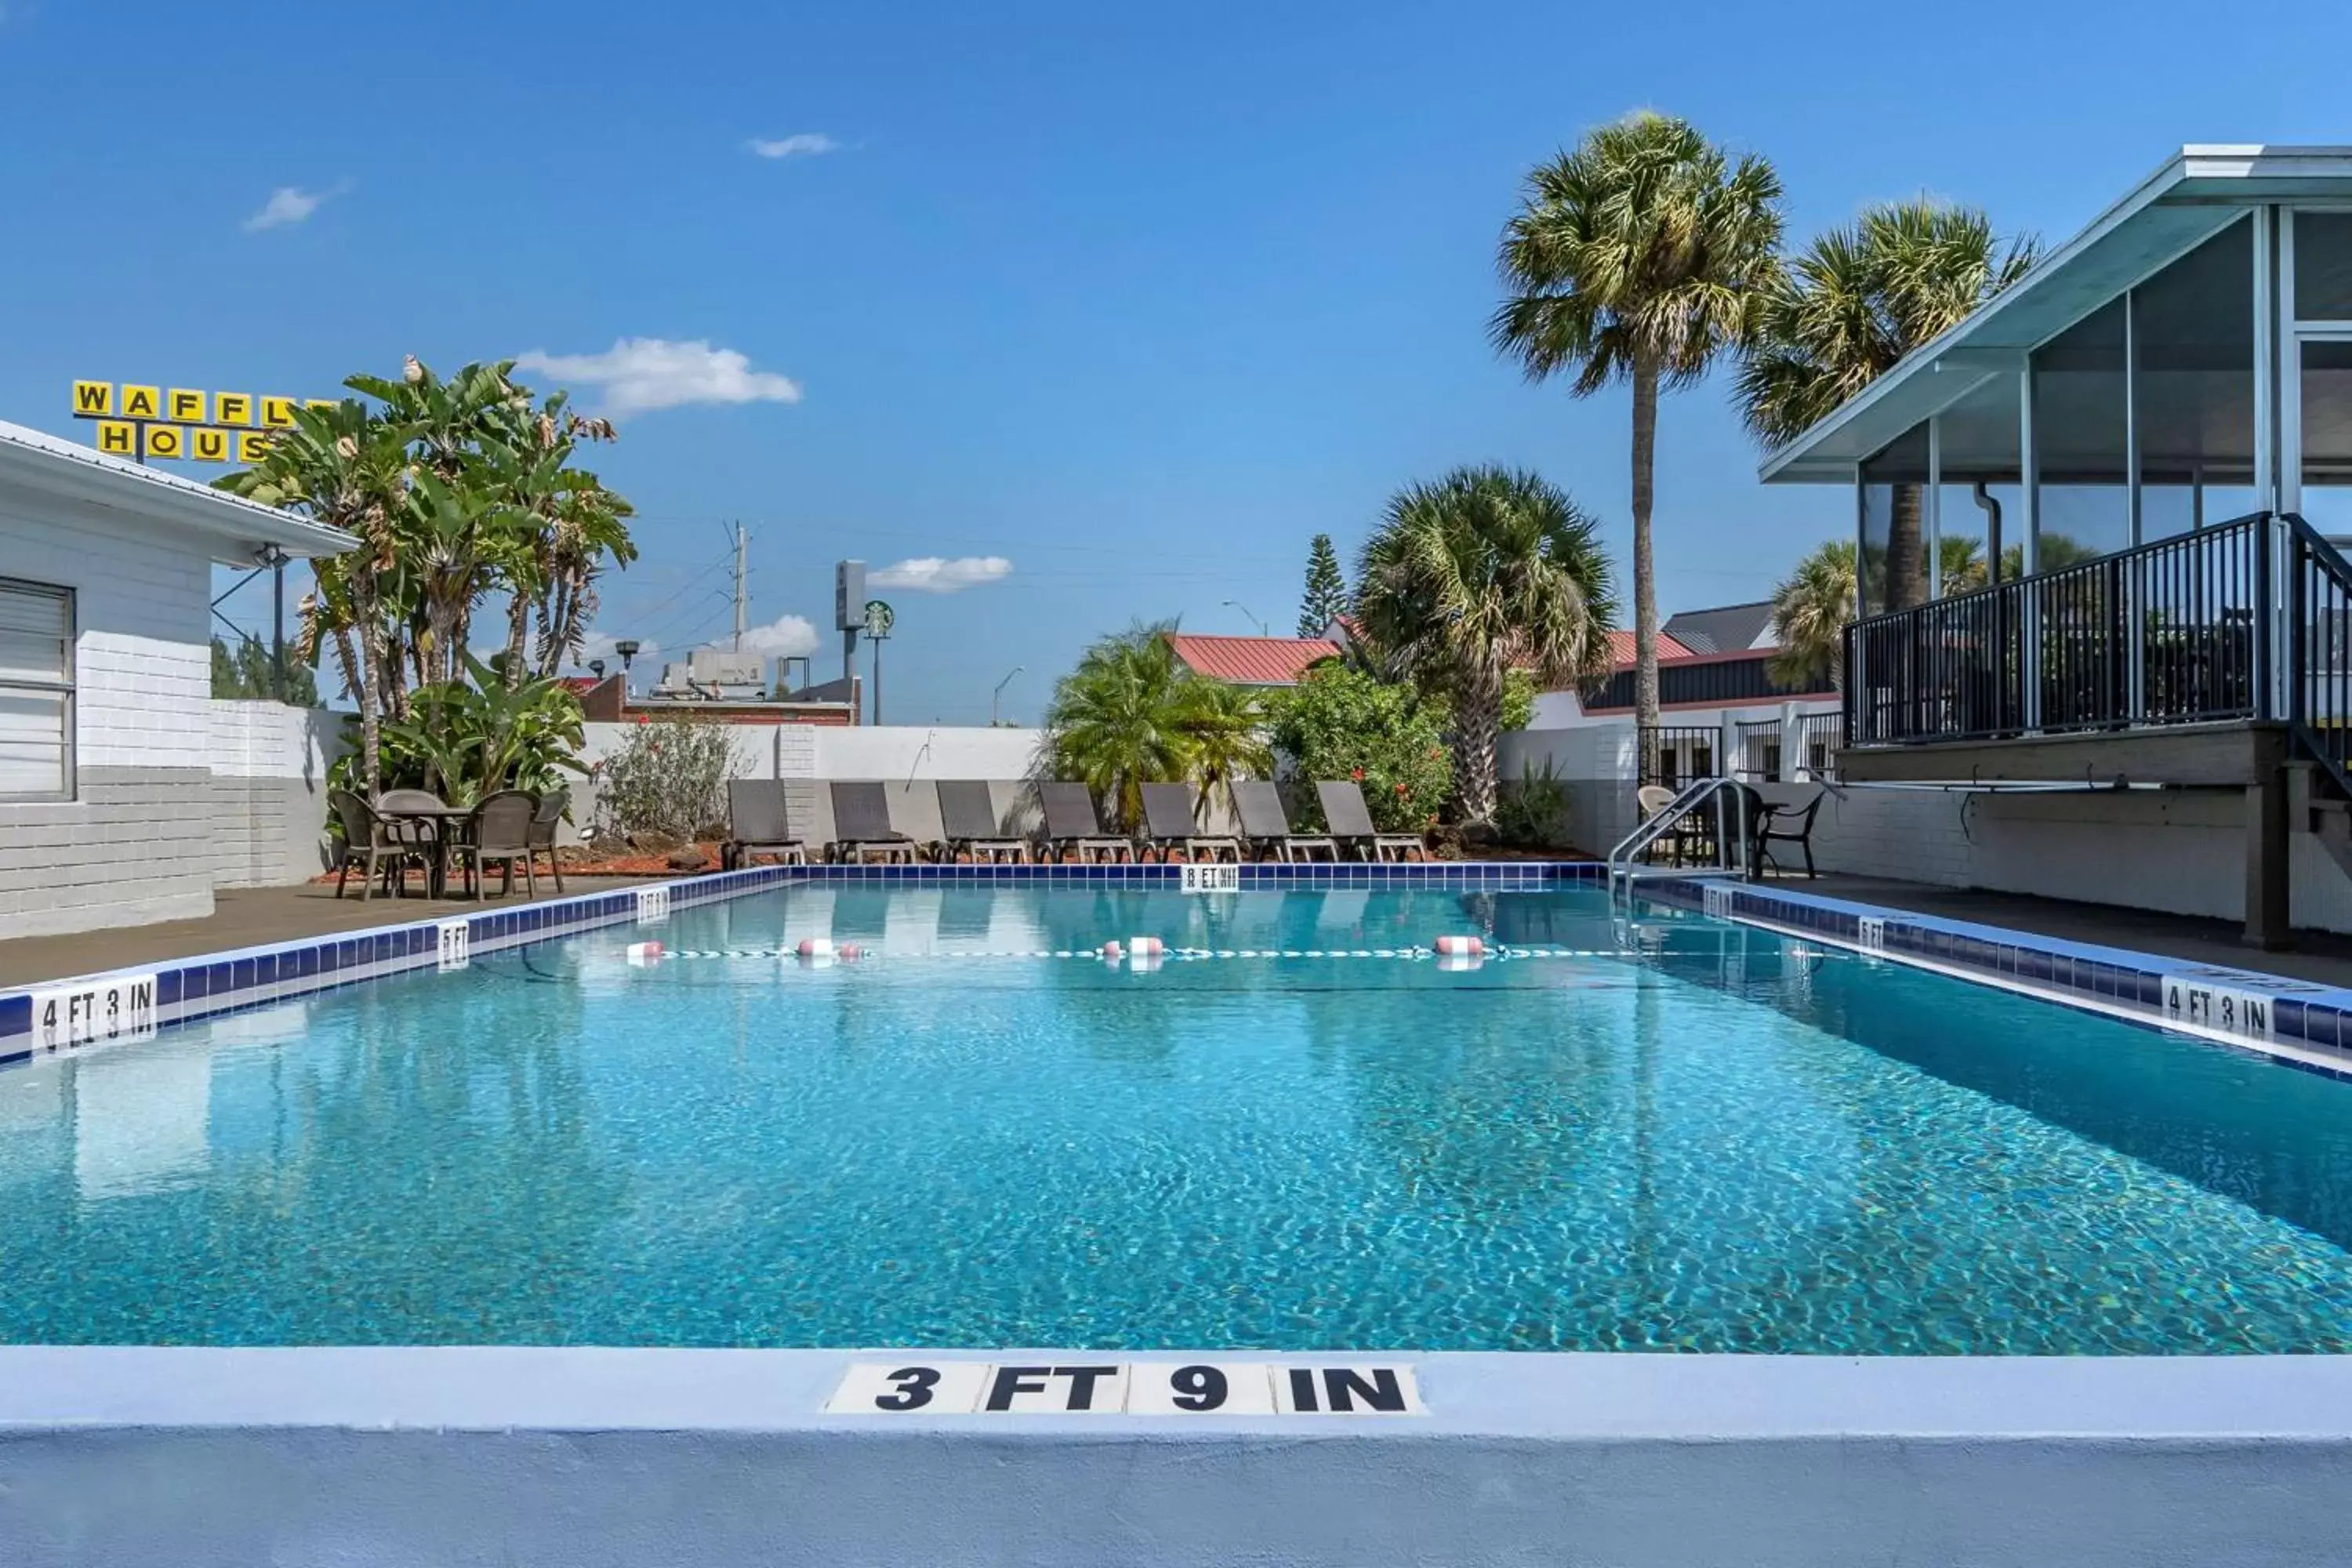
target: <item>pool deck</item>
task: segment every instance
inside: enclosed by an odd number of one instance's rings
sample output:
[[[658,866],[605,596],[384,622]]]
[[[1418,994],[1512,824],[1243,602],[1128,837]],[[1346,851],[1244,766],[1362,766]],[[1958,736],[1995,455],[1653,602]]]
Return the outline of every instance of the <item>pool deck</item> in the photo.
[[[2243,943],[2238,922],[2020,894],[1950,888],[1830,872],[1810,881],[1801,876],[1769,879],[1772,887],[2058,939],[2135,951],[2199,963],[2247,970],[2336,987],[2352,988],[2352,937],[2304,930],[2294,932],[2294,951],[2264,951]]]
[[[339,901],[331,884],[224,890],[215,893],[215,910],[210,916],[110,930],[0,941],[0,989],[301,939],[468,913],[493,912],[556,899],[551,879],[541,879],[541,897],[485,900],[377,897],[362,903],[355,890]],[[566,877],[566,897],[643,884],[645,878]]]

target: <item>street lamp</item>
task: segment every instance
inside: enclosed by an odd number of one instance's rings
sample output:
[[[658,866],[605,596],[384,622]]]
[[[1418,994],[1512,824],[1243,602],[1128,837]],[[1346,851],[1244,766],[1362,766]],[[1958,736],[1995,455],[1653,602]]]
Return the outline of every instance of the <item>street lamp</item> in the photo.
[[[1238,610],[1247,618],[1257,626],[1261,636],[1271,637],[1268,624],[1250,611],[1247,606],[1235,600],[1228,599],[1223,602],[1223,607],[1232,607]]]
[[[999,699],[1005,686],[1015,677],[1024,671],[1026,667],[1015,666],[996,684],[992,695],[992,728],[996,727],[999,718]]]

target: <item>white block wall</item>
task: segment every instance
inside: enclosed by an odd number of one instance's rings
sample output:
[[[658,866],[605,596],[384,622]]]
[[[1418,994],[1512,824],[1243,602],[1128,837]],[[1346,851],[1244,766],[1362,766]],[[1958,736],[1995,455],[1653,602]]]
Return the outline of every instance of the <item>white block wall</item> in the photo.
[[[215,887],[263,887],[299,883],[327,868],[327,768],[339,752],[341,721],[331,712],[297,709],[274,702],[215,700],[207,703],[207,767],[211,776]]]
[[[64,932],[206,914],[213,909],[208,808],[209,562],[205,554],[109,509],[12,491],[0,492],[0,574],[75,590],[78,789],[71,802],[0,804],[0,937]]]

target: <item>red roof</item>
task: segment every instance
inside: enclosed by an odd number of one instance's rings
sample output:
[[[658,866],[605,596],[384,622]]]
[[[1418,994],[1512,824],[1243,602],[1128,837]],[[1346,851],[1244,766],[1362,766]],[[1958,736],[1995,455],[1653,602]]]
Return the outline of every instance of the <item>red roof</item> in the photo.
[[[1199,675],[1234,684],[1261,686],[1293,685],[1306,668],[1320,660],[1340,656],[1339,646],[1327,639],[1213,636],[1171,633],[1166,636],[1178,658]]]
[[[1621,668],[1633,666],[1636,660],[1635,634],[1629,630],[1612,630],[1609,635],[1612,661]],[[1657,637],[1658,657],[1662,662],[1696,657],[1694,651],[1662,631]]]
[[[584,696],[603,683],[604,677],[584,676],[559,677],[560,683],[576,696]]]

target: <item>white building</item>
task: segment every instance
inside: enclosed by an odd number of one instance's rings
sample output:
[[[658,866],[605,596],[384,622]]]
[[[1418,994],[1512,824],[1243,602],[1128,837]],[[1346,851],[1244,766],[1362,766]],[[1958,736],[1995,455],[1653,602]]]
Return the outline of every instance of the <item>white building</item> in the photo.
[[[210,914],[218,874],[215,752],[215,707],[210,700],[211,566],[255,566],[275,550],[298,558],[336,553],[356,542],[347,534],[177,477],[13,425],[0,424],[0,937],[66,932]]]

